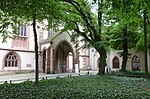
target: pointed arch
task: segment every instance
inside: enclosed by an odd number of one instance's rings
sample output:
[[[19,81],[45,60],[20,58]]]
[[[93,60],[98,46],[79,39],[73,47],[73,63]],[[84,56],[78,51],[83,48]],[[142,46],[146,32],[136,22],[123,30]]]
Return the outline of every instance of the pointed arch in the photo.
[[[132,58],[132,64],[131,62],[132,66],[132,70],[135,71],[140,70],[140,58],[136,55],[135,54]]]
[[[21,59],[19,55],[20,54],[18,54],[15,52],[10,52],[6,54],[3,59],[3,68],[8,67],[17,67],[21,69]]]
[[[57,48],[64,44],[65,45],[70,48],[70,50],[73,54],[74,52],[74,51],[71,45],[68,41],[64,39],[65,40],[61,40],[57,45],[55,48],[55,50],[59,49]],[[55,53],[56,53],[56,52],[55,51]]]
[[[74,66],[75,62],[74,64],[75,60],[75,56],[74,58],[75,54],[74,51],[71,45],[68,41],[64,39],[65,40],[62,40],[58,43],[56,47],[55,46],[54,57],[55,58],[54,61],[55,59],[53,70],[57,71],[58,72],[67,72],[69,66],[66,66],[69,64],[65,62],[67,62],[67,57],[71,51],[73,58],[72,62],[73,60],[72,64],[73,63],[72,71],[74,72],[75,67]]]
[[[115,56],[112,61],[112,67],[116,69],[119,69],[119,60],[117,56]]]

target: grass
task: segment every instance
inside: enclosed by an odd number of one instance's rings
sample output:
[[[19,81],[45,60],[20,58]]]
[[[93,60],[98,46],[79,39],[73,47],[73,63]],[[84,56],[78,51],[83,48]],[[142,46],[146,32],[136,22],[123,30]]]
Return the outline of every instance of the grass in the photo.
[[[145,78],[145,72],[143,71],[133,71],[121,72],[117,71],[119,72],[111,72],[107,74],[111,75],[122,76],[131,77],[140,78],[142,78],[140,77]],[[148,72],[148,78],[150,78],[150,72]]]
[[[106,75],[102,76],[84,76],[72,77],[60,78],[48,80],[44,80],[40,81],[39,86],[35,86],[32,82],[26,82],[18,84],[4,84],[0,85],[0,99],[146,99],[150,98],[150,80],[148,79],[140,78],[122,77],[109,75]]]

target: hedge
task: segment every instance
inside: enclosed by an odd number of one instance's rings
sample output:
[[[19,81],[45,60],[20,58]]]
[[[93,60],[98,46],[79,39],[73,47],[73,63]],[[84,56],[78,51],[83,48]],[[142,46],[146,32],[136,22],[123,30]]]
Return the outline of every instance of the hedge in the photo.
[[[18,84],[4,84],[0,85],[0,99],[146,99],[150,98],[150,79],[138,78],[125,77],[108,75],[103,75],[105,76],[86,76],[70,77],[53,79],[40,81],[38,86],[34,86],[34,82],[30,82],[30,81]]]

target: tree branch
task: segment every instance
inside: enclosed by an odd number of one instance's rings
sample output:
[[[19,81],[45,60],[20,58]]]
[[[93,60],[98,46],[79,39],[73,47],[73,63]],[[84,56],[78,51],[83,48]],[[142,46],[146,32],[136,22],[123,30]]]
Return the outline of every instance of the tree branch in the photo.
[[[85,35],[84,37],[85,37],[86,40],[91,42],[93,40],[92,38],[91,39],[86,35],[86,32],[81,32],[78,25],[75,21],[69,21],[75,24],[76,28],[74,29],[77,33],[80,33],[82,36]],[[86,37],[85,36],[86,36]]]
[[[89,38],[86,34],[86,32],[81,32],[77,23],[72,21],[76,26],[77,27],[73,30],[77,32],[77,33],[81,33],[79,34],[81,35],[89,42],[94,45],[96,43],[94,41]]]
[[[92,19],[90,13],[87,12],[87,14],[88,16],[86,16],[81,8],[80,4],[77,2],[73,0],[64,0],[65,2],[70,3],[71,5],[74,6],[75,8],[80,14],[82,18],[85,22],[86,23],[86,26],[88,30],[90,32],[90,35],[92,39],[93,40],[95,41],[95,39],[94,39],[96,37],[97,38],[97,35],[96,34],[98,34],[94,26],[93,25]],[[96,39],[97,41],[99,41],[98,39]],[[93,36],[95,36],[93,37]],[[92,24],[92,25],[91,24]],[[93,35],[92,34],[93,34]]]
[[[99,33],[101,33],[102,23],[101,24],[102,18],[102,4],[103,0],[99,1],[101,0],[98,0],[98,21],[99,29]],[[100,40],[102,39],[100,38],[99,38]]]

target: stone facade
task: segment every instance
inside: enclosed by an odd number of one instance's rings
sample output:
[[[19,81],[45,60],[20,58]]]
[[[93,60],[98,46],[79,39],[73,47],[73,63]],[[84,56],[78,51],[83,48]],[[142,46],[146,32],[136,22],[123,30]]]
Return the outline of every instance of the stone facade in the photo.
[[[70,41],[70,37],[69,33],[65,32],[60,34],[58,33],[54,34],[47,39],[42,42],[41,45],[41,50],[43,54],[41,54],[41,60],[42,58],[41,65],[42,67],[43,65],[43,72],[57,73],[68,72],[75,72],[75,64],[78,64],[79,68],[82,68],[87,69],[88,63],[88,53],[84,53],[87,51],[80,53],[79,51],[77,52],[75,48],[75,44],[74,44]],[[80,58],[83,61],[79,61]]]
[[[7,39],[7,42],[2,43],[2,36],[0,39],[1,40],[0,43],[1,47],[0,45],[0,71],[29,71],[34,70],[35,66],[34,68],[34,62],[35,60],[34,55],[34,51],[33,40],[32,42],[33,38],[32,35],[33,37],[33,35],[30,28],[32,27],[28,26],[27,28],[26,26],[26,34],[24,35],[17,35],[13,37],[15,38],[11,39]]]
[[[90,69],[93,70],[98,70],[99,55],[95,49],[93,48],[77,50],[75,46],[77,45],[75,44],[70,41],[70,34],[67,32],[61,33],[50,30],[51,31],[43,30],[43,28],[37,28],[37,32],[39,48],[39,71],[46,73],[56,73],[71,72],[75,72],[75,70],[78,66],[79,70],[77,71]],[[13,39],[7,39],[7,42],[3,43],[0,42],[0,71],[31,71],[35,70],[35,64],[34,43],[34,36],[32,26],[26,26],[26,28],[21,26],[20,35],[16,35]],[[139,52],[133,49],[129,50],[130,55],[127,62],[127,70],[139,70],[143,71],[144,69],[144,54],[143,52]],[[120,69],[121,67],[122,58],[119,56],[118,52],[121,52],[119,51],[111,50],[111,51],[107,53],[107,62],[106,71],[116,71]],[[83,46],[82,42],[79,42],[78,46]],[[148,63],[149,69],[150,71],[150,63]],[[150,56],[148,52],[148,61]]]
[[[130,49],[129,52],[130,54],[127,61],[127,65],[126,69],[130,71],[143,71],[145,70],[144,57],[144,53],[136,50],[134,49]],[[118,54],[122,51],[112,50],[111,51],[107,53],[107,64],[106,69],[108,69],[108,71],[119,71],[120,67],[121,69],[122,61],[122,57]],[[89,63],[90,61],[89,66],[92,68],[90,69],[97,70],[98,70],[98,65],[99,57],[100,57],[96,50],[93,48],[92,47],[89,51],[89,61],[90,59]],[[150,72],[150,64],[149,59],[150,55],[148,52],[148,68]],[[119,66],[114,66],[114,65],[118,65]],[[117,61],[119,62],[116,62]]]

